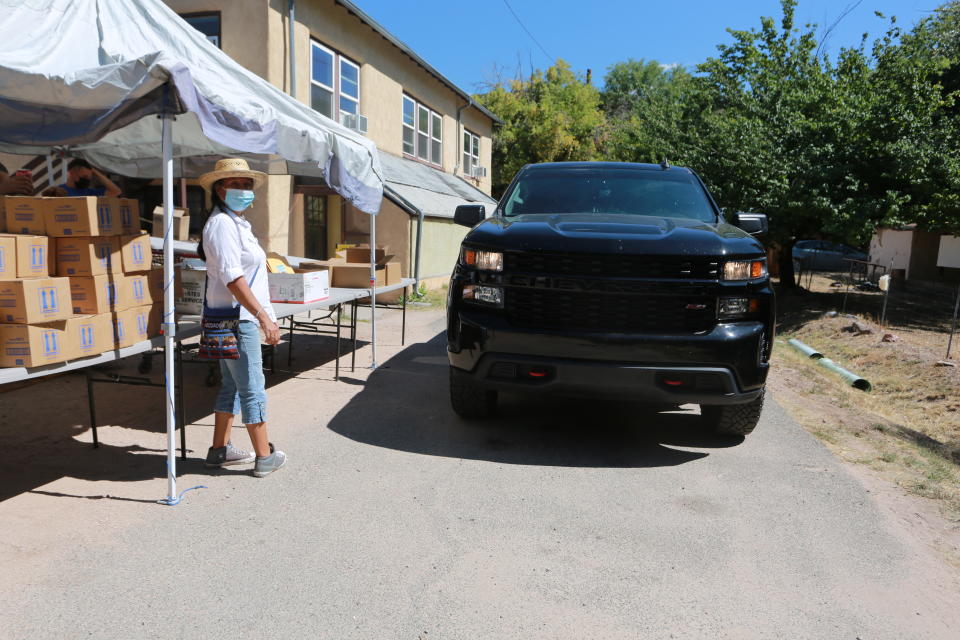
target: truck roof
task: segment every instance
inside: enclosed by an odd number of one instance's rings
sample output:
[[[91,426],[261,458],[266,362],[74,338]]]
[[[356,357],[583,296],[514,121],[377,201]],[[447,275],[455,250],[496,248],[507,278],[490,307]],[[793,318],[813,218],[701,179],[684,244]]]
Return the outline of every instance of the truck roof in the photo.
[[[690,169],[684,167],[664,166],[660,164],[617,162],[595,161],[570,161],[566,162],[549,162],[526,165],[523,170],[527,172],[542,171],[554,171],[558,169],[613,169],[647,171],[662,171],[692,173]]]

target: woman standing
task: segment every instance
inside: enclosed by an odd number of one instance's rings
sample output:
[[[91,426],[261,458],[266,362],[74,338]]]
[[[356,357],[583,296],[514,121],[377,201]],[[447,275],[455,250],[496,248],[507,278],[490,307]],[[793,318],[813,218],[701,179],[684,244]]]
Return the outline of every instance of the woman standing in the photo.
[[[212,445],[207,454],[206,467],[220,467],[255,462],[254,475],[262,478],[285,465],[286,456],[269,442],[266,421],[267,402],[262,362],[260,330],[264,332],[266,342],[272,346],[279,342],[279,329],[270,300],[265,255],[243,213],[254,201],[254,190],[263,184],[267,174],[250,170],[245,159],[222,159],[217,162],[213,171],[200,176],[199,182],[211,195],[213,207],[202,233],[201,251],[207,265],[206,307],[221,309],[239,306],[239,322],[236,339],[238,358],[220,360],[222,381],[215,405],[215,427]],[[254,455],[232,446],[230,434],[236,414],[241,414],[253,446]]]

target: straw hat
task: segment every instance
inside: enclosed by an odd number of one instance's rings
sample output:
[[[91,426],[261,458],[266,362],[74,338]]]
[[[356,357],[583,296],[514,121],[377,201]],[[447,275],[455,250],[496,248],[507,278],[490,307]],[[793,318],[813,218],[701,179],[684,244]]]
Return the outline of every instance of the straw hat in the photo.
[[[251,170],[246,160],[239,158],[225,158],[217,161],[213,171],[201,175],[198,181],[205,190],[209,192],[214,182],[219,180],[233,177],[250,178],[254,180],[254,190],[262,185],[266,179],[266,174],[259,171]]]

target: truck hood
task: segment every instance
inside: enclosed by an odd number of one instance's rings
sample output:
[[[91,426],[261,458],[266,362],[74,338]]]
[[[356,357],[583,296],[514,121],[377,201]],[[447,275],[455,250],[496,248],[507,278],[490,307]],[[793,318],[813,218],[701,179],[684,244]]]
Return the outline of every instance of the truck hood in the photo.
[[[764,249],[758,240],[740,229],[726,223],[708,223],[692,219],[668,218],[622,214],[527,214],[509,218],[491,217],[474,227],[464,239],[464,243],[494,250],[550,251],[609,254],[613,253],[685,256],[752,257],[764,254]]]

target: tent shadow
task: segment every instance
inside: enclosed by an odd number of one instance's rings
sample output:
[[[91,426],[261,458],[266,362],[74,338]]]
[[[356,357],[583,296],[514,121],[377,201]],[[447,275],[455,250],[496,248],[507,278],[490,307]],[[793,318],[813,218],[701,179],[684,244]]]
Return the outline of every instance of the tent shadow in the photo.
[[[502,396],[498,416],[475,424],[463,421],[452,412],[447,398],[448,370],[443,333],[426,342],[406,348],[373,373],[362,391],[330,421],[328,428],[342,436],[370,445],[426,455],[514,464],[577,467],[651,467],[679,465],[708,456],[708,452],[683,450],[672,447],[719,448],[737,445],[743,438],[720,438],[704,432],[698,414],[688,411],[661,413],[641,405],[601,400],[577,400],[566,398],[529,398]]]
[[[117,446],[106,441],[103,429],[99,448],[91,447],[85,373],[81,372],[41,379],[31,384],[0,393],[0,435],[9,451],[16,452],[0,469],[0,502],[27,492],[67,498],[108,499],[102,496],[62,495],[55,491],[39,491],[40,487],[64,477],[95,481],[132,482],[166,478],[166,450],[135,445]],[[178,459],[178,474],[195,476],[246,474],[250,469],[208,470],[202,463],[212,428],[211,412],[218,388],[206,386],[208,363],[184,365],[184,406],[187,428],[188,460]],[[98,424],[157,433],[165,433],[165,409],[162,389],[99,382],[94,387]],[[286,368],[286,349],[282,345],[276,354],[276,373],[265,373],[268,388],[306,371],[317,369],[332,379],[336,345],[332,337],[298,334],[292,370]],[[131,358],[109,368],[109,373],[146,378],[159,384],[163,381],[162,361],[157,360],[155,369],[148,375],[138,373],[139,358]],[[341,373],[349,373],[349,354],[341,354]],[[134,500],[111,495],[109,499]],[[193,427],[200,420],[204,428]]]

